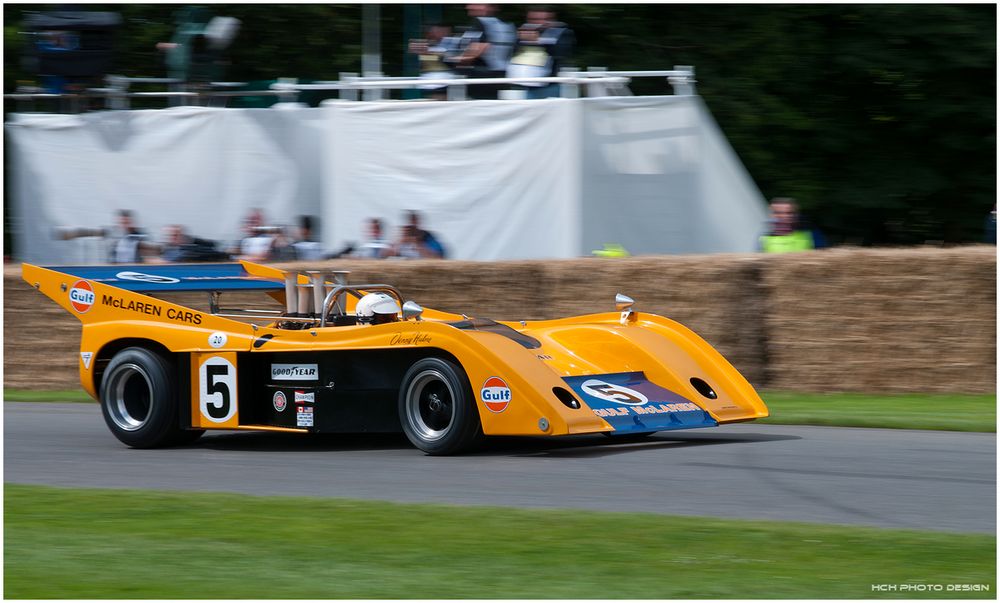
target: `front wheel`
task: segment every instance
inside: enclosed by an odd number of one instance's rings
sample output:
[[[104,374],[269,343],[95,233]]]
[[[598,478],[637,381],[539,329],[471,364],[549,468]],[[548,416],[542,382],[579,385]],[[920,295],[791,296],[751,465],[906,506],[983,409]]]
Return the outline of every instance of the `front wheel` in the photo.
[[[178,405],[176,389],[176,370],[165,358],[145,348],[133,347],[118,352],[112,359],[103,375],[100,391],[102,413],[109,428],[120,441],[134,448],[150,448],[194,441],[202,432],[184,430],[179,426]]]
[[[399,415],[404,432],[409,440],[419,449],[431,455],[447,455],[465,450],[475,442],[482,430],[467,377],[461,367],[449,361],[436,358],[427,358],[416,362],[403,377],[399,400]]]

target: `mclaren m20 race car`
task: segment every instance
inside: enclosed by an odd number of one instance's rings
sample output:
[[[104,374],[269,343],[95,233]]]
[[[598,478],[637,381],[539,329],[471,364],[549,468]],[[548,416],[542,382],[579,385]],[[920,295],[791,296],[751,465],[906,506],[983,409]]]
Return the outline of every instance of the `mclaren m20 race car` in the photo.
[[[431,310],[405,300],[393,286],[378,284],[347,285],[346,271],[286,271],[246,262],[229,264],[58,267],[23,266],[23,278],[83,322],[78,370],[83,388],[100,402],[107,426],[122,443],[143,448],[190,442],[207,430],[247,430],[307,433],[403,432],[417,448],[434,455],[464,451],[483,436],[556,436],[572,434],[638,435],[752,420],[768,416],[767,408],[747,380],[703,339],[675,321],[634,310],[632,300],[619,294],[615,311],[546,321],[497,321]],[[167,300],[177,293],[204,292],[207,311]],[[223,297],[243,299],[257,291],[268,307],[224,307]]]

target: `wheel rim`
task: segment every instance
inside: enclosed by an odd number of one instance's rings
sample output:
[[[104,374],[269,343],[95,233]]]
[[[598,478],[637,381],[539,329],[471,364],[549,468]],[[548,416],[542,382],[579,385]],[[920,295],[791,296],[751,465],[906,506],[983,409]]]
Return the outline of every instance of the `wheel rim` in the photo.
[[[142,428],[148,420],[152,406],[153,394],[152,386],[148,375],[143,368],[135,364],[129,363],[119,366],[111,377],[107,391],[110,398],[105,402],[110,416],[115,425],[125,431],[135,431]]]
[[[442,373],[433,369],[428,369],[417,374],[410,382],[406,395],[406,410],[408,422],[420,439],[429,442],[438,440],[446,436],[454,423],[455,415],[455,392]]]

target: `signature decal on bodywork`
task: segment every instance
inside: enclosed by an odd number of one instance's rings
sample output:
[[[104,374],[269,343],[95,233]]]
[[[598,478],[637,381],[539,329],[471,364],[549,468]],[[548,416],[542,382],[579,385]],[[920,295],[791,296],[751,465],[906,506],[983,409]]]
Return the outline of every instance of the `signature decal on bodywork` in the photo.
[[[414,345],[424,343],[430,343],[432,340],[431,336],[417,332],[413,334],[408,334],[398,333],[392,336],[389,343],[391,345]]]

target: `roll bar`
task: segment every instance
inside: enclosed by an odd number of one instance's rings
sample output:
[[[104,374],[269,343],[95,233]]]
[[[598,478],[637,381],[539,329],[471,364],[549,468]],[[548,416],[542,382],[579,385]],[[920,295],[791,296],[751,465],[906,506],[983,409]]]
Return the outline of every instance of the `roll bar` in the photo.
[[[364,284],[351,286],[343,285],[335,285],[326,296],[323,303],[323,310],[320,316],[320,328],[326,327],[327,320],[327,316],[343,293],[348,293],[359,299],[366,293],[377,292],[384,292],[393,296],[398,302],[401,308],[404,303],[401,294],[395,287],[385,284]]]

